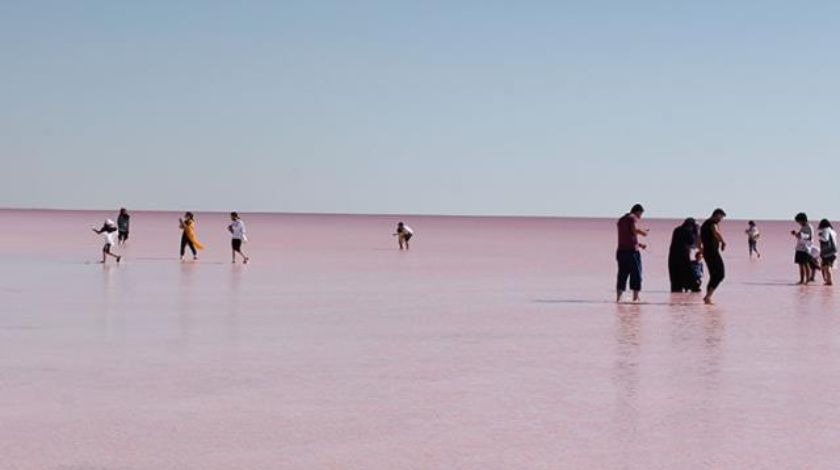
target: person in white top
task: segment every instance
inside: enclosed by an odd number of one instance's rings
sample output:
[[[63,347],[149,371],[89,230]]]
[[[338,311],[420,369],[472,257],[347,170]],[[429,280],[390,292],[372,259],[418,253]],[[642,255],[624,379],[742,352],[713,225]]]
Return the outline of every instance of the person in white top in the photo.
[[[813,227],[809,224],[807,215],[804,213],[798,213],[794,219],[799,225],[801,229],[791,231],[791,233],[796,239],[795,263],[799,266],[800,278],[799,284],[802,285],[815,281],[815,271],[817,267],[816,262],[811,252],[813,247]]]
[[[232,223],[227,227],[232,237],[231,243],[232,251],[232,263],[236,263],[236,258],[237,252],[243,259],[243,264],[247,264],[250,258],[242,252],[242,244],[247,241],[246,230],[244,222],[240,218],[237,212],[231,212],[230,216]]]
[[[826,219],[822,219],[818,227],[818,235],[820,246],[821,270],[825,285],[829,286],[833,285],[832,272],[831,272],[837,257],[837,235],[833,228],[831,223]]]
[[[92,228],[92,231],[103,236],[105,243],[102,249],[102,259],[99,263],[104,264],[108,256],[115,258],[118,264],[121,260],[121,256],[115,254],[111,252],[111,248],[116,245],[117,241],[118,230],[116,224],[108,218],[100,229]]]
[[[393,235],[397,237],[400,250],[410,250],[409,240],[413,237],[414,231],[408,226],[402,222],[399,222],[397,226],[396,231]]]

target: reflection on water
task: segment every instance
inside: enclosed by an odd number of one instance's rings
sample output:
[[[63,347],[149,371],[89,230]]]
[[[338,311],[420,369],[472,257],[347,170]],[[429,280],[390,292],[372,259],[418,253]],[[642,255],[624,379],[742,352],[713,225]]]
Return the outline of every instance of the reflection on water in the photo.
[[[195,283],[196,270],[199,266],[198,263],[188,262],[182,262],[180,265],[179,288],[177,293],[179,337],[182,345],[186,345],[189,341],[192,330],[193,322],[193,316],[196,300],[196,293],[193,288]]]
[[[642,337],[641,324],[641,306],[631,304],[627,305],[617,305],[615,336],[615,357],[612,376],[616,395],[615,406],[615,425],[616,439],[625,442],[633,440],[638,426],[639,411],[638,406],[640,351]]]
[[[768,256],[759,263],[727,252],[728,277],[711,309],[694,296],[671,296],[661,290],[668,285],[666,257],[647,254],[645,304],[616,306],[605,283],[613,280],[614,221],[426,219],[410,266],[391,262],[362,247],[381,245],[375,219],[365,217],[336,219],[267,216],[251,225],[260,236],[254,247],[262,265],[230,266],[227,250],[209,248],[206,262],[181,264],[160,254],[170,252],[171,215],[149,215],[132,249],[139,256],[118,267],[51,261],[0,263],[0,295],[4,301],[0,330],[4,346],[2,402],[25,404],[0,410],[4,468],[58,468],[68,455],[92,455],[90,467],[114,462],[96,453],[118,423],[139,451],[124,457],[138,468],[158,468],[167,455],[149,461],[142,449],[162,449],[205,469],[220,435],[257,436],[252,454],[265,456],[268,468],[288,449],[319,449],[322,461],[294,461],[291,467],[376,466],[361,453],[348,454],[337,436],[364,430],[371,442],[387,441],[370,460],[406,462],[405,448],[432,457],[415,462],[420,467],[437,467],[470,449],[468,466],[498,466],[499,456],[510,466],[558,468],[835,468],[840,407],[831,392],[840,386],[840,317],[833,288],[791,286],[790,239],[785,230],[772,250],[773,230],[766,226]],[[52,253],[27,255],[73,259],[87,255],[88,233],[82,240]],[[433,423],[441,432],[430,441],[424,433],[392,431],[406,420]],[[652,221],[651,246],[667,247],[671,225]],[[43,233],[73,233],[79,225],[75,215],[57,229],[50,219]],[[79,403],[69,414],[54,412],[63,395],[73,396]],[[207,231],[209,247],[226,247],[228,233]],[[73,439],[31,439],[56,428]],[[34,214],[13,226],[37,226],[44,215]],[[282,283],[268,266],[283,266]],[[25,251],[28,247],[7,241],[3,246]],[[9,463],[9,450],[24,449]],[[503,457],[499,442],[511,443]]]
[[[719,308],[714,308],[702,316],[703,322],[704,347],[702,351],[702,362],[704,366],[702,370],[706,384],[705,389],[709,397],[717,396],[716,394],[720,392],[720,380],[724,338],[725,329],[724,316],[722,312]]]
[[[726,405],[722,390],[722,375],[724,356],[726,310],[679,301],[686,299],[676,296],[667,308],[651,309],[645,305],[619,305],[616,309],[614,325],[614,357],[611,377],[615,395],[612,423],[615,440],[623,445],[618,450],[631,458],[636,445],[653,427],[657,433],[674,426],[666,435],[678,436],[688,430],[683,426],[686,421],[691,421],[691,432],[704,436],[716,436],[724,425],[722,414]],[[657,418],[655,422],[650,421],[652,411]]]
[[[833,308],[834,302],[834,293],[835,289],[831,286],[824,286],[824,288],[819,289],[819,297],[821,305],[821,310],[824,312],[829,312]]]
[[[242,286],[242,282],[246,268],[243,264],[232,264],[228,274],[228,292],[226,297],[227,301],[226,331],[227,337],[231,340],[237,340],[239,337],[239,315],[241,298],[240,294]]]
[[[117,279],[118,273],[118,266],[111,264],[100,264],[100,273],[102,281],[101,288],[100,305],[100,309],[92,309],[91,312],[95,315],[99,333],[102,339],[108,338],[116,332],[114,327],[122,326],[118,309],[119,296]]]

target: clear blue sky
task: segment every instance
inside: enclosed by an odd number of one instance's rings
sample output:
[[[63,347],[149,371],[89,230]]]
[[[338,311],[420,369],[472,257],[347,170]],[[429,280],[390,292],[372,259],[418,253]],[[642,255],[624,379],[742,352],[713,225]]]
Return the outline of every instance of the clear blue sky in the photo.
[[[840,131],[840,1],[680,1],[310,1],[0,1],[0,207],[214,209],[320,212],[616,216],[638,200],[648,207],[648,216],[704,215],[719,204],[736,217],[787,218],[800,209],[816,216],[840,217]]]

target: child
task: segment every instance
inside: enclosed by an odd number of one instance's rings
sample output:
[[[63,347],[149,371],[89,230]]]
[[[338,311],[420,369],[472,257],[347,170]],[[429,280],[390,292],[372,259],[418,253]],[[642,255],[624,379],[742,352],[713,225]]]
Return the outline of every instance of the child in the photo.
[[[701,251],[697,250],[693,261],[691,261],[691,268],[693,276],[693,280],[694,284],[691,289],[692,292],[701,292],[702,288],[702,283],[704,275],[704,267],[702,261],[703,257]]]
[[[245,226],[244,222],[240,218],[237,212],[231,212],[230,216],[232,223],[228,226],[228,230],[231,234],[232,238],[231,240],[232,252],[232,263],[236,263],[236,254],[239,253],[243,259],[243,264],[248,264],[249,258],[241,250],[242,244],[247,241]]]
[[[103,235],[106,242],[102,249],[102,259],[100,263],[105,264],[108,255],[115,258],[117,263],[121,262],[121,257],[111,252],[112,246],[116,244],[117,228],[113,221],[108,218],[100,229],[92,228],[94,233]]]
[[[118,235],[118,242],[121,246],[126,243],[129,237],[129,228],[130,216],[125,208],[121,208],[118,217],[117,221]]]
[[[751,220],[748,223],[748,227],[745,233],[747,234],[748,238],[749,253],[751,260],[754,252],[758,258],[762,257],[757,249],[757,243],[760,236],[760,232],[757,227],[755,222]]]
[[[409,241],[412,237],[414,233],[413,230],[402,222],[399,222],[396,231],[393,235],[398,237],[399,250],[410,250]]]
[[[185,254],[185,249],[188,245],[193,255],[193,259],[197,261],[197,249],[203,249],[204,247],[197,238],[195,231],[195,224],[194,215],[190,212],[186,212],[184,218],[179,220],[179,226],[183,232],[182,233],[180,249],[180,258],[182,262]]]
[[[826,219],[822,219],[819,224],[818,236],[820,244],[821,270],[825,285],[829,286],[833,285],[832,274],[832,269],[837,257],[836,233],[833,229],[832,224]]]
[[[806,213],[798,213],[794,220],[801,226],[799,231],[794,230],[790,233],[797,239],[795,257],[795,263],[799,266],[800,278],[799,284],[803,285],[813,281],[815,277],[815,273],[813,267],[813,260],[810,252],[813,245],[813,228],[809,225]]]

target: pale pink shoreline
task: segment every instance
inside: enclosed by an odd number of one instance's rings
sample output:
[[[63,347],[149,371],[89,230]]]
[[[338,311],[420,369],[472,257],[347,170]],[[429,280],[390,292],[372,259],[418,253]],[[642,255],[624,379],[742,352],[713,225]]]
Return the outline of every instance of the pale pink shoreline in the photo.
[[[399,253],[390,234],[399,216],[338,216],[245,214],[253,263],[230,266],[224,214],[198,214],[198,233],[208,246],[199,264],[177,262],[177,213],[137,213],[124,265],[95,266],[101,240],[88,230],[111,212],[0,211],[0,295],[4,309],[0,316],[0,454],[8,468],[220,469],[243,468],[833,468],[840,454],[840,400],[831,393],[840,385],[840,294],[829,288],[792,286],[796,275],[788,222],[761,222],[765,260],[749,262],[741,222],[726,222],[728,276],[714,309],[701,306],[698,298],[667,294],[667,243],[675,221],[645,221],[653,230],[645,259],[645,305],[612,305],[614,220],[423,217],[406,219],[418,231],[411,253]]]

